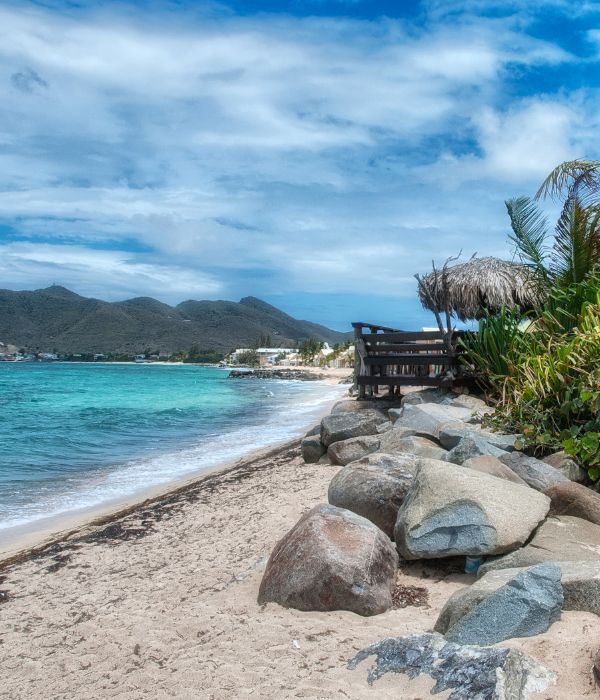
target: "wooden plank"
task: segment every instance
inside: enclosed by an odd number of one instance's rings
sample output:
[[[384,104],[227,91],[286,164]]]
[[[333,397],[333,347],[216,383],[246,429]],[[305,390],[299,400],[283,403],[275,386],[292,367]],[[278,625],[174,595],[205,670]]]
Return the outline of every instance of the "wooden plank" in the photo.
[[[377,343],[368,336],[363,336],[362,339],[369,353],[380,352],[390,352],[394,353],[427,351],[432,352],[438,352],[444,349],[442,342],[428,343],[400,343],[396,344],[392,343]]]
[[[391,355],[369,356],[364,358],[365,365],[379,365],[383,366],[396,365],[406,365],[410,366],[421,365],[446,365],[450,363],[450,359],[447,355],[433,354],[389,354]]]
[[[401,332],[374,334],[363,334],[363,340],[368,341],[376,340],[380,342],[401,343],[409,341],[416,341],[420,342],[428,340],[441,340],[442,336],[439,331],[413,332],[405,332]],[[456,331],[453,337],[458,338],[464,335],[466,331]]]
[[[461,382],[447,377],[433,377],[423,376],[423,377],[407,375],[397,375],[393,376],[387,376],[359,377],[358,382],[359,386],[371,386],[375,385],[390,386],[439,386],[456,384]]]
[[[352,322],[353,328],[358,329],[366,328],[379,330],[387,332],[401,332],[401,329],[398,329],[385,326],[379,326],[381,325],[359,322]]]

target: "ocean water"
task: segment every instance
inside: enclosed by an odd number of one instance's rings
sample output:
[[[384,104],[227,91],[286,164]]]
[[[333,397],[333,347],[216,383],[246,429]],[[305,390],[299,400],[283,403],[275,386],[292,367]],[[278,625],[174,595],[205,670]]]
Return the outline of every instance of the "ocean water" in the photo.
[[[109,503],[239,457],[252,450],[292,438],[321,413],[328,402],[342,396],[344,387],[322,383],[281,380],[229,380],[224,369],[186,365],[38,363],[0,363],[0,533],[35,521]]]

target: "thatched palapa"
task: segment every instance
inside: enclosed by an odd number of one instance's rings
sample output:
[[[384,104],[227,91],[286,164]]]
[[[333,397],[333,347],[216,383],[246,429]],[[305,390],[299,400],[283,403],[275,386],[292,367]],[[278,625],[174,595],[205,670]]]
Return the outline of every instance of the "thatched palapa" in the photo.
[[[462,321],[480,318],[486,310],[493,312],[499,311],[503,306],[510,308],[519,307],[523,312],[536,308],[543,302],[541,293],[528,268],[520,264],[491,257],[472,258],[470,261],[447,268],[445,272],[448,298],[452,312]],[[425,289],[419,287],[419,297],[424,307],[432,311],[444,312],[444,293],[442,281],[443,270],[437,270],[421,278]]]

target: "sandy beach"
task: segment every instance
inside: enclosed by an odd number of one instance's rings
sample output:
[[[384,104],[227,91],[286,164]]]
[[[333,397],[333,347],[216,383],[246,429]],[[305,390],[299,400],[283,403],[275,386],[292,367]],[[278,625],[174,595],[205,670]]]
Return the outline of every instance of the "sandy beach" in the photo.
[[[307,509],[326,500],[327,484],[339,467],[303,464],[297,440],[278,449],[158,497],[105,524],[81,528],[65,540],[36,553],[28,553],[0,570],[0,698],[201,698],[220,700],[239,698],[426,698],[433,684],[429,677],[408,681],[405,676],[389,674],[370,687],[366,681],[366,663],[353,672],[346,669],[347,661],[359,650],[378,639],[431,630],[441,606],[452,593],[472,580],[453,563],[440,568],[420,564],[407,567],[398,575],[398,591],[418,603],[367,619],[348,612],[304,613],[270,604],[260,607],[255,601],[265,563],[275,543]],[[535,697],[556,699],[596,697],[591,673],[592,655],[600,646],[600,628],[593,614],[565,612],[546,634],[503,643],[520,648],[559,674],[558,684]]]

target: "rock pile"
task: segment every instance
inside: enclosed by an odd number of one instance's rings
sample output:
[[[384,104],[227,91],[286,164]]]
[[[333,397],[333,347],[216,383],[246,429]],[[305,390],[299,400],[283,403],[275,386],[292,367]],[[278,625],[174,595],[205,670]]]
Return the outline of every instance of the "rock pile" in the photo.
[[[519,435],[504,435],[482,428],[481,419],[490,409],[478,398],[429,389],[406,395],[400,403],[341,401],[301,443],[305,462],[342,465],[328,487],[328,505],[321,505],[306,514],[277,545],[267,565],[259,595],[260,603],[275,602],[302,610],[348,610],[366,616],[389,610],[398,560],[432,560],[459,556],[484,558],[477,581],[450,598],[436,622],[436,634],[385,640],[358,654],[353,665],[370,654],[378,655],[378,665],[370,674],[371,681],[391,669],[415,675],[424,671],[436,678],[438,690],[453,688],[452,698],[527,697],[524,688],[531,679],[549,679],[548,674],[518,652],[495,648],[474,653],[473,648],[546,631],[560,616],[561,609],[600,612],[600,496],[581,484],[584,473],[568,456],[559,453],[542,461],[517,451]],[[515,682],[515,695],[492,694],[500,677],[507,688]],[[469,683],[479,672],[489,679],[486,689]]]

